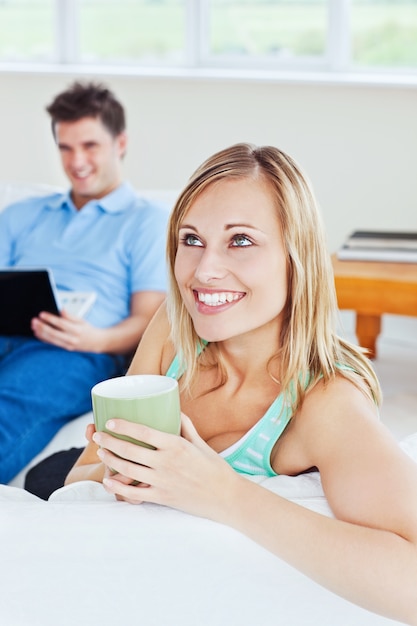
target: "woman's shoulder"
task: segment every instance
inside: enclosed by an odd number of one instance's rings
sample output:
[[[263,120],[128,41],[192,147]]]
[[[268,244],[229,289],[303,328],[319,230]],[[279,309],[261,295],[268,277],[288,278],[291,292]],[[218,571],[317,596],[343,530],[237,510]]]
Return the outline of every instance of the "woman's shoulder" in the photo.
[[[361,432],[364,425],[374,423],[375,427],[379,421],[378,409],[376,404],[371,400],[366,389],[366,384],[358,375],[356,380],[338,373],[328,381],[321,379],[307,392],[301,407],[295,416],[294,420],[298,436],[309,451],[319,452],[323,445],[333,447],[346,440],[347,433]]]
[[[370,399],[369,388],[363,378],[351,368],[346,368],[345,372],[342,368],[337,370],[334,376],[327,380],[321,377],[312,388],[308,390],[301,408],[301,413],[316,416],[318,420],[322,416],[339,414],[344,415],[348,412],[350,407],[360,412],[371,410],[376,416],[378,413],[376,403]]]
[[[165,301],[159,308],[148,325],[141,339],[128,371],[129,374],[165,374],[171,362],[175,355],[174,347],[170,338],[170,326]]]

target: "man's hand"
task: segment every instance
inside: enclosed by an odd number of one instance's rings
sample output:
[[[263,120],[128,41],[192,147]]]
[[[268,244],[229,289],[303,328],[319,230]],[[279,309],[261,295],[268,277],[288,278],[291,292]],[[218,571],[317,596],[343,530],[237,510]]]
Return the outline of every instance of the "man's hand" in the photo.
[[[32,319],[31,326],[35,337],[42,341],[70,351],[76,351],[113,354],[128,354],[136,349],[143,333],[150,320],[165,298],[165,294],[161,292],[138,292],[131,295],[130,312],[129,316],[112,326],[101,328],[94,327],[83,319],[71,315],[63,310],[59,316],[46,312],[41,312],[37,317]]]
[[[103,329],[97,328],[80,318],[70,315],[63,310],[59,316],[46,312],[41,312],[38,317],[32,319],[31,327],[36,338],[40,340],[70,351],[94,352],[98,353],[103,351],[101,345]]]

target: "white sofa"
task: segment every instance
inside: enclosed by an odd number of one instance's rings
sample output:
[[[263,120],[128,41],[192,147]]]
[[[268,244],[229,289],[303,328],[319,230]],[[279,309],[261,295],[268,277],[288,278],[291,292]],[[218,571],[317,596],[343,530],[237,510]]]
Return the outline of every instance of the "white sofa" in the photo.
[[[29,469],[43,459],[57,451],[67,449],[73,447],[81,447],[85,445],[85,439],[84,435],[86,425],[92,421],[92,414],[88,413],[75,419],[66,425],[58,432],[50,443],[8,484],[18,487],[23,487],[25,475]],[[0,181],[0,211],[6,206],[22,198],[33,196],[44,195],[62,190],[61,188],[45,184],[24,183]],[[169,207],[173,205],[176,197],[176,192],[172,190],[143,190],[139,193],[147,197],[165,204]]]
[[[73,626],[132,624],[147,626],[222,626],[229,624],[243,626],[285,624],[289,626],[319,625],[324,626],[393,626],[398,623],[368,612],[327,591],[237,531],[206,519],[202,519],[165,507],[149,504],[135,506],[117,501],[105,491],[101,484],[87,481],[58,489],[46,502],[20,488],[24,471],[9,485],[0,485],[0,548],[2,571],[0,594],[0,624],[10,626]],[[263,486],[300,505],[331,516],[317,472],[295,477],[280,476],[259,480]],[[84,428],[92,415],[87,414],[66,425],[32,463],[60,449],[84,445]],[[34,192],[44,193],[48,187],[4,185],[0,184],[0,203]],[[408,441],[407,452],[417,460],[417,435]]]

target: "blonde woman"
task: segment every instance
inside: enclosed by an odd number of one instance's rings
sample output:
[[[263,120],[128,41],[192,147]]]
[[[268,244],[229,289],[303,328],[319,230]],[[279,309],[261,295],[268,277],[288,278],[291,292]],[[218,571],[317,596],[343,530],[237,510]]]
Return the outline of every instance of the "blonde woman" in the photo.
[[[177,200],[170,221],[168,247],[171,286],[168,299],[151,322],[134,357],[128,374],[165,374],[179,379],[182,411],[182,438],[116,419],[107,424],[109,430],[148,442],[157,449],[143,448],[88,427],[89,444],[69,474],[66,483],[86,479],[102,481],[108,491],[131,503],[156,502],[233,526],[326,587],[363,607],[410,624],[417,624],[417,465],[405,455],[378,419],[379,385],[370,363],[361,350],[337,336],[335,328],[336,303],[332,273],[313,192],[297,163],[277,148],[237,144],[214,155],[199,167]],[[251,476],[297,475],[317,468],[334,518],[327,517],[286,500],[250,480]]]

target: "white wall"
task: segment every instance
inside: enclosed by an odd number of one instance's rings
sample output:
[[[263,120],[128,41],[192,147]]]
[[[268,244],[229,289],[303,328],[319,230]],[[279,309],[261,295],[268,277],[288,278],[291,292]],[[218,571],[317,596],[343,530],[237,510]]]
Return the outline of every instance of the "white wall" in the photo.
[[[130,143],[125,164],[125,174],[137,188],[180,189],[199,162],[215,151],[238,141],[277,145],[295,157],[312,180],[324,216],[330,252],[336,250],[348,232],[358,228],[417,229],[417,89],[374,86],[287,84],[259,81],[108,76],[90,77],[105,81],[126,106]],[[0,180],[65,184],[50,131],[49,119],[44,109],[54,95],[66,87],[77,74],[31,73],[0,73],[0,134],[2,145],[0,156]]]

